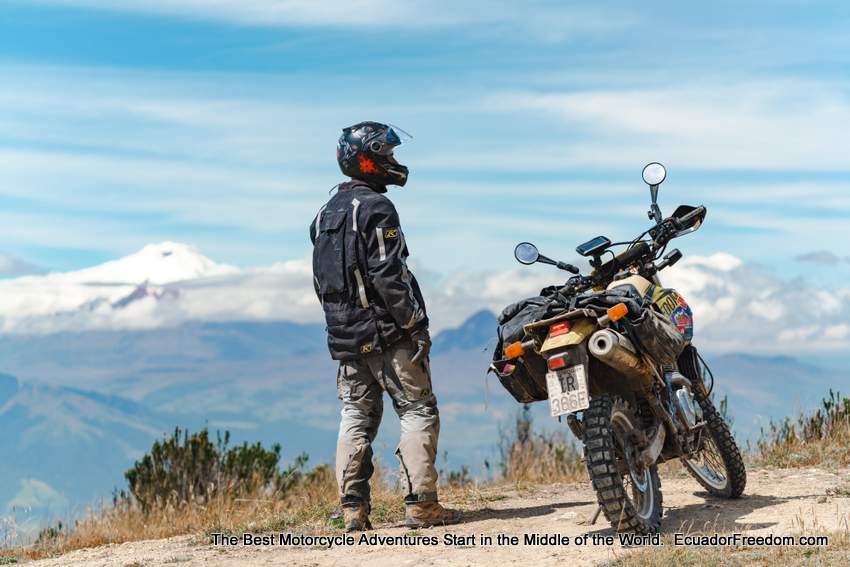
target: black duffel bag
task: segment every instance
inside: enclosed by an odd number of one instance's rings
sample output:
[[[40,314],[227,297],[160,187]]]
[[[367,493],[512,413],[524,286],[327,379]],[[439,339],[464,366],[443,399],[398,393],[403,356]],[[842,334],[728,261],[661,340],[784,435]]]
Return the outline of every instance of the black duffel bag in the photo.
[[[563,298],[556,295],[540,295],[522,300],[507,306],[498,317],[498,341],[494,354],[492,367],[504,388],[520,403],[526,403],[548,399],[545,375],[547,371],[546,363],[540,356],[530,353],[516,360],[505,360],[503,350],[505,346],[524,339],[523,327],[530,323],[551,317],[566,310]]]

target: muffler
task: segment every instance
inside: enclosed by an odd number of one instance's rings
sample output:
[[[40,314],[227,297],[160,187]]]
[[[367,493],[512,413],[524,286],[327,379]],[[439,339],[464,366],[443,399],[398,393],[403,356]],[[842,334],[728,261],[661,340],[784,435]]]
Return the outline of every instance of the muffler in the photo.
[[[596,332],[589,338],[588,349],[591,354],[604,363],[622,374],[631,381],[635,388],[647,391],[651,390],[653,383],[653,370],[636,353],[634,347],[626,337],[610,329],[604,329]]]

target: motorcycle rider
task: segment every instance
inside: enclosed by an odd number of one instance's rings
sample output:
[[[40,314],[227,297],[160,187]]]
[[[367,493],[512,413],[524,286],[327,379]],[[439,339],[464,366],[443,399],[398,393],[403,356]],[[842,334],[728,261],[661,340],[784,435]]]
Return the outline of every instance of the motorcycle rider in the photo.
[[[313,250],[314,287],[325,313],[330,354],[338,363],[337,388],[342,407],[336,455],[336,474],[347,531],[371,529],[369,480],[373,473],[371,444],[377,433],[383,410],[383,391],[388,392],[401,424],[401,439],[396,451],[406,492],[406,525],[413,528],[455,523],[460,520],[460,512],[443,508],[437,501],[437,473],[435,467],[439,429],[438,403],[432,391],[429,361],[430,338],[424,301],[418,283],[406,265],[408,251],[395,207],[385,195],[388,185],[405,186],[409,169],[396,161],[392,153],[406,135],[401,129],[374,122],[362,122],[344,129],[337,146],[337,160],[342,173],[352,179],[339,185],[336,193],[319,211],[309,229]]]

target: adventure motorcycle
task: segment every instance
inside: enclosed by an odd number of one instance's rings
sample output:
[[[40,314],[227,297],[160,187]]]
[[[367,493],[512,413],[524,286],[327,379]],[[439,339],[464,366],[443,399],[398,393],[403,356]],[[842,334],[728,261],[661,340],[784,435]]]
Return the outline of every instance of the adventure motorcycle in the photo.
[[[577,267],[542,256],[533,244],[525,242],[515,248],[515,258],[523,264],[546,263],[576,274],[563,285],[547,287],[539,296],[508,305],[499,318],[499,341],[491,367],[505,388],[521,403],[548,400],[552,417],[565,417],[571,430],[583,444],[587,469],[599,503],[599,509],[617,531],[658,532],[662,514],[662,496],[657,468],[659,463],[678,457],[697,481],[711,494],[725,498],[740,497],[746,485],[746,473],[740,452],[727,424],[712,403],[713,375],[691,342],[694,324],[691,309],[679,293],[660,284],[658,273],[683,258],[678,248],[663,255],[670,240],[698,230],[706,216],[706,207],[681,205],[670,217],[664,218],[657,203],[657,192],[667,173],[660,163],[650,163],[643,170],[644,181],[650,186],[652,227],[631,241],[616,243],[601,235],[577,247],[578,254],[588,258],[593,271],[583,276]],[[620,245],[626,249],[616,256],[611,248]]]

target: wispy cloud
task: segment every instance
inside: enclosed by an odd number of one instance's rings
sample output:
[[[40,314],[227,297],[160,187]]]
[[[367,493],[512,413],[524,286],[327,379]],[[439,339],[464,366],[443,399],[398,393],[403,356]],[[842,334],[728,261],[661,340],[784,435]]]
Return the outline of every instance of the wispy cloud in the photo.
[[[304,98],[293,92],[276,98],[268,95],[283,89],[273,77],[203,74],[187,76],[164,73],[6,66],[0,72],[15,87],[0,92],[0,140],[0,194],[13,202],[1,214],[7,239],[47,247],[58,242],[83,248],[104,248],[111,254],[126,252],[149,241],[181,237],[180,232],[193,232],[192,240],[220,253],[235,246],[233,231],[260,245],[243,246],[243,259],[228,255],[225,259],[242,265],[278,257],[302,255],[308,250],[305,227],[340,176],[333,159],[333,148],[340,126],[369,116],[394,116],[417,123],[460,120],[478,113],[479,96],[419,96],[410,104],[353,100],[341,105],[335,96]],[[492,172],[470,181],[421,181],[421,175],[444,175],[454,162],[438,158],[446,144],[440,131],[416,130],[422,137],[401,152],[415,170],[411,187],[398,194],[401,207],[422,213],[408,216],[413,229],[439,238],[451,217],[455,232],[476,228],[478,235],[468,243],[486,245],[478,227],[488,221],[488,216],[471,214],[495,194],[512,195],[514,185],[485,183]],[[580,194],[587,184],[552,182],[523,185],[525,194]],[[473,128],[457,132],[451,143],[473,148],[481,137]],[[529,224],[522,215],[512,214],[501,222],[504,231]],[[572,230],[597,231],[598,222],[573,220]],[[432,211],[435,200],[454,197],[456,207]],[[417,248],[432,258],[443,254],[427,242]],[[518,171],[536,169],[538,163],[516,164]],[[604,186],[608,195],[621,190],[610,183]],[[419,223],[427,215],[431,224]],[[585,202],[585,214],[593,209]]]
[[[849,141],[842,127],[850,116],[847,82],[823,77],[793,78],[786,68],[749,76],[743,67],[699,76],[693,69],[674,81],[666,66],[641,65],[652,51],[642,51],[635,61],[624,55],[638,44],[666,44],[673,28],[659,21],[652,43],[610,33],[605,42],[575,45],[575,49],[512,49],[517,44],[562,32],[590,33],[635,22],[634,14],[610,9],[592,11],[559,2],[436,3],[395,3],[382,13],[383,3],[337,3],[164,1],[110,3],[100,0],[55,0],[65,5],[248,25],[347,26],[359,7],[376,9],[370,25],[392,27],[370,34],[361,62],[389,78],[391,96],[364,96],[361,67],[311,59],[337,30],[309,29],[310,45],[287,48],[285,55],[229,52],[247,36],[293,35],[288,31],[191,26],[194,40],[215,43],[217,51],[201,54],[196,45],[186,45],[187,58],[236,61],[230,72],[162,71],[155,60],[137,68],[0,64],[0,177],[2,237],[17,246],[6,251],[51,266],[52,260],[30,254],[31,249],[74,245],[102,256],[126,253],[148,242],[168,239],[191,240],[233,265],[257,265],[308,254],[305,226],[339,177],[332,150],[340,127],[368,117],[396,122],[416,134],[416,142],[398,153],[414,171],[407,189],[393,192],[417,258],[447,273],[464,264],[473,269],[496,269],[509,263],[513,243],[530,238],[561,255],[585,238],[601,233],[627,236],[641,231],[646,194],[638,178],[642,162],[661,159],[672,171],[661,198],[705,202],[711,210],[711,225],[730,230],[693,241],[693,252],[727,249],[750,260],[765,254],[793,256],[823,246],[815,229],[827,227],[838,239],[850,233],[846,161],[840,150]],[[477,21],[445,43],[436,29],[395,30],[398,11],[407,11],[408,22],[438,26]],[[271,59],[311,63],[276,73],[232,71]],[[773,175],[728,183],[734,169]],[[800,181],[805,172],[833,172],[831,179]],[[672,53],[677,66],[706,52]],[[381,46],[403,35],[398,52]],[[711,182],[717,174],[727,175],[727,183]],[[713,37],[715,44],[742,39]],[[779,173],[797,176],[776,183]],[[681,35],[696,28],[683,23]]]
[[[187,321],[287,320],[303,323],[322,323],[322,312],[313,291],[311,262],[306,258],[277,263],[271,266],[243,270],[214,263],[191,247],[165,242],[124,259],[94,269],[66,274],[51,274],[0,281],[0,308],[4,333],[50,333],[64,331],[153,328],[175,326]],[[850,318],[850,289],[843,287],[816,287],[801,280],[787,282],[730,254],[718,253],[708,256],[689,256],[663,274],[664,283],[679,290],[694,309],[698,344],[710,349],[725,351],[745,348],[762,352],[785,351],[790,348],[808,351],[845,349],[850,345],[850,328],[843,322]],[[564,279],[551,271],[528,268],[497,271],[459,271],[447,276],[428,270],[427,266],[413,265],[423,287],[434,332],[459,325],[471,314],[483,308],[497,313],[510,303],[537,294],[541,288]],[[173,252],[179,260],[163,255],[163,251]],[[144,285],[147,280],[160,285]]]
[[[38,267],[26,261],[16,257],[8,255],[0,254],[0,277],[17,276],[33,273],[39,271]]]
[[[243,0],[239,2],[224,2],[216,0],[128,0],[118,3],[105,0],[37,0],[46,4],[142,14],[163,15],[215,21],[229,24],[270,26],[285,25],[307,25],[388,24],[404,21],[411,12],[419,12],[423,6],[421,2],[400,3],[389,0],[353,0],[349,1],[329,0],[322,2],[299,0]]]
[[[408,0],[404,2],[388,0],[243,0],[237,3],[217,0],[128,0],[118,3],[107,0],[34,0],[43,4],[203,20],[232,25],[255,26],[295,26],[314,27],[319,26],[377,28],[390,26],[404,28],[440,27],[475,24],[519,27],[541,31],[545,40],[560,40],[573,34],[616,30],[635,22],[636,16],[623,9],[615,11],[591,8],[579,2],[557,2],[546,0],[524,3],[518,3],[507,0],[476,1],[459,3],[448,0]]]
[[[834,266],[845,260],[832,252],[827,250],[820,250],[805,253],[794,257],[797,261],[822,265],[829,266]]]
[[[850,89],[846,82],[777,78],[755,81],[726,76],[675,86],[583,90],[579,91],[499,94],[493,96],[493,104],[506,112],[542,112],[561,119],[566,126],[579,129],[584,135],[580,143],[562,145],[561,158],[571,163],[598,166],[631,164],[636,159],[645,161],[657,156],[678,164],[698,168],[735,168],[781,170],[820,170],[847,171],[848,165],[843,149],[850,143],[850,134],[844,126],[850,119]]]

